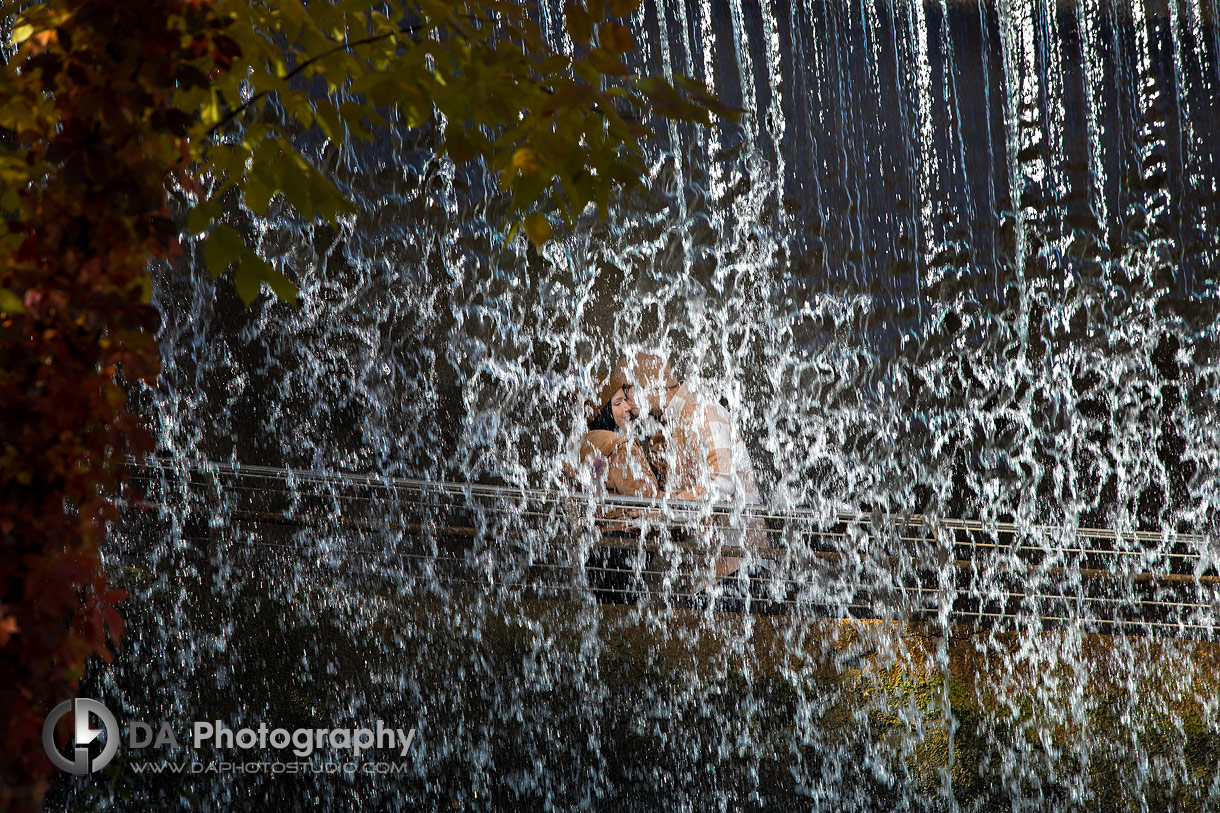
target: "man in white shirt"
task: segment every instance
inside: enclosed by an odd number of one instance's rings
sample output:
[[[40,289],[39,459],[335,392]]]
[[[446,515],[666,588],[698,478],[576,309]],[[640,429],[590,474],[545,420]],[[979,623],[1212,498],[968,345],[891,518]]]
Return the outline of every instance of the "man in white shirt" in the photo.
[[[760,498],[749,453],[727,410],[718,403],[699,399],[681,382],[675,378],[669,364],[654,354],[642,353],[620,360],[614,376],[633,384],[633,399],[640,405],[646,404],[650,412],[664,424],[664,492],[666,496],[694,500],[708,499],[713,502],[739,506],[760,504]],[[755,544],[761,533],[760,523],[754,519],[726,533],[726,542],[738,545]],[[720,557],[716,565],[716,579],[733,573],[745,564],[747,560],[737,557]]]

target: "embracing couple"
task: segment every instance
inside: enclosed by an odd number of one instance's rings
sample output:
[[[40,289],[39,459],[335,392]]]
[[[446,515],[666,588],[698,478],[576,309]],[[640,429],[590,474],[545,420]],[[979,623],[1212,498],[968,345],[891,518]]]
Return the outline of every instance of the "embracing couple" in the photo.
[[[621,359],[609,375],[596,382],[594,402],[588,405],[588,430],[581,451],[581,462],[602,482],[608,492],[621,495],[702,500],[731,505],[754,505],[760,501],[750,456],[726,409],[714,400],[698,397],[675,377],[667,361],[653,354],[643,353]],[[715,573],[718,579],[739,569],[745,561],[737,558],[720,558]]]

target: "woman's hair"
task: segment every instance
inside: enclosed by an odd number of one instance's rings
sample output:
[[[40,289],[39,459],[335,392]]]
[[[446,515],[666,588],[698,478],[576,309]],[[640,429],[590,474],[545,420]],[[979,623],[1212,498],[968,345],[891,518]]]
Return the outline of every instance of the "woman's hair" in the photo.
[[[588,423],[588,427],[589,431],[600,430],[607,430],[612,432],[616,432],[618,428],[614,418],[611,398],[601,409],[593,420]]]

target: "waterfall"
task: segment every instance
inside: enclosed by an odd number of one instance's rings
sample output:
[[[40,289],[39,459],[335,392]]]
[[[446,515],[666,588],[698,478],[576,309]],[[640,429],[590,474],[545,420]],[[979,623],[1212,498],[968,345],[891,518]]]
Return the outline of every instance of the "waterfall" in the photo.
[[[1220,797],[1215,514],[1220,509],[1217,312],[1220,40],[1213,1],[647,0],[631,21],[640,70],[692,74],[747,113],[713,132],[659,122],[644,187],[619,196],[605,222],[590,211],[540,251],[505,237],[504,202],[484,171],[433,154],[433,132],[394,123],[371,143],[334,144],[307,132],[298,143],[360,206],[342,228],[302,224],[278,201],[263,219],[227,212],[300,287],[299,309],[264,298],[248,309],[190,253],[185,268],[157,270],[165,372],[159,387],[133,393],[152,421],[159,453],[142,479],[150,508],[129,507],[105,558],[132,597],[124,656],[88,679],[119,717],[314,728],[359,727],[379,718],[418,731],[401,775],[341,768],[284,775],[234,771],[117,779],[141,802],[220,809],[252,803],[402,809],[900,809],[1214,807]],[[596,509],[563,473],[582,436],[591,374],[640,349],[667,355],[693,390],[727,403],[754,458],[777,582],[745,612],[698,600],[682,558],[692,547],[663,535],[626,546],[627,588],[611,596],[594,563]],[[182,746],[144,754],[183,762],[234,759]],[[549,0],[538,19],[564,49],[561,3]],[[66,807],[95,797],[83,778],[56,790]]]

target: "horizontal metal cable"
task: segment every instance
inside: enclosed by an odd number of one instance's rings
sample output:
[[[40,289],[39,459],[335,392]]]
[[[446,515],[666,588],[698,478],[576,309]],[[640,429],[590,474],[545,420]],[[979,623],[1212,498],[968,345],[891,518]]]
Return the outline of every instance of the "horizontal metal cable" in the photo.
[[[950,615],[957,618],[984,619],[991,621],[1026,621],[1034,619],[1068,624],[1079,623],[1089,626],[1127,627],[1140,629],[1159,628],[1178,631],[1187,629],[1215,633],[1219,627],[1215,624],[1203,624],[1174,621],[1138,620],[1057,615],[1036,615],[1014,612],[961,610],[950,611]],[[838,609],[856,609],[861,611],[861,616],[839,615],[817,615],[834,620],[871,620],[877,618],[875,606],[859,603],[830,603],[783,601],[750,598],[750,603],[755,605],[788,606],[799,610],[833,606]],[[713,611],[717,610],[718,603],[736,603],[742,606],[747,600],[725,596],[714,597],[702,592],[674,592],[660,595],[666,598],[690,601],[696,604],[707,601]],[[484,588],[496,587],[502,592],[536,590],[536,586],[520,584],[487,583],[473,580],[447,579],[438,582],[448,586],[466,586]],[[613,593],[627,597],[640,595],[640,591],[630,588],[600,588],[591,588],[590,592]],[[909,613],[915,616],[940,612],[938,607],[929,607]],[[570,585],[556,585],[545,588],[560,592],[570,592]]]
[[[959,600],[973,600],[984,603],[1000,601],[1032,603],[1042,601],[1108,603],[1131,609],[1150,608],[1189,608],[1195,610],[1216,610],[1219,605],[1215,602],[1209,603],[1121,597],[1090,596],[1041,592],[1015,592],[1007,591],[969,592],[955,586],[935,586],[888,584],[869,585],[873,589],[900,594],[933,595],[952,594]],[[585,572],[604,573],[641,578],[646,575],[665,578],[676,576],[694,580],[707,579],[712,575],[668,570],[621,568],[584,564]],[[359,555],[378,555],[392,559],[410,559],[432,563],[463,565],[464,561],[456,557],[439,557],[421,554],[355,551]],[[808,582],[793,578],[773,577],[749,580],[758,585],[781,584],[798,589],[814,587]],[[784,605],[799,605],[839,606],[839,602],[828,599],[824,601],[801,601],[797,599],[774,599],[762,598],[755,601]],[[286,550],[298,550],[297,546],[284,543],[249,541],[234,548],[259,547]],[[526,567],[574,572],[580,565],[534,562]],[[707,593],[698,592],[663,591],[657,595],[710,597]],[[505,584],[505,580],[470,580],[471,585]],[[950,610],[953,615],[976,616],[978,612],[971,610]],[[516,582],[523,589],[546,586],[528,582]],[[1105,620],[1089,616],[1080,616],[1077,620]],[[591,586],[592,591],[614,589]],[[558,586],[571,589],[571,581]],[[856,585],[854,589],[869,589],[862,585]],[[439,576],[436,581],[443,582],[446,578]],[[641,587],[651,586],[642,581]],[[1026,618],[1030,614],[1017,614]]]
[[[1081,544],[1084,540],[1109,542],[1119,545],[1176,543],[1198,549],[1208,541],[1204,535],[1146,531],[1118,533],[1107,529],[1039,525],[1022,528],[1017,525],[915,515],[882,517],[841,511],[831,517],[804,508],[775,512],[760,506],[728,506],[681,500],[665,500],[540,489],[212,463],[183,467],[171,462],[154,460],[136,479],[155,484],[153,471],[173,480],[196,474],[230,479],[215,484],[220,493],[234,493],[253,503],[284,493],[299,507],[321,497],[342,514],[385,498],[342,492],[351,488],[391,495],[397,509],[464,509],[482,500],[479,510],[529,521],[587,519],[603,525],[623,523],[626,519],[598,517],[606,509],[648,510],[647,527],[713,530],[702,523],[713,517],[782,522],[785,527],[752,527],[749,531],[765,540],[812,535],[825,543],[849,548],[861,538],[836,526],[862,526],[875,537],[880,525],[887,540],[1006,553],[1060,557],[1077,555],[1179,561],[1197,556],[1193,553],[1097,548]],[[1039,620],[1122,629],[1200,630],[1215,633],[1213,624],[1097,617],[1096,613],[1149,612],[1208,617],[1216,611],[1216,601],[1170,601],[1160,597],[1069,595],[1052,592],[960,587],[884,584],[850,586],[851,591],[872,589],[920,602],[932,597],[979,604],[977,608],[950,608],[951,617],[976,622]],[[584,564],[584,575],[641,580],[637,587],[586,586],[598,595],[638,595],[642,590],[665,601],[743,601],[675,588],[699,577],[677,569],[621,568]],[[701,556],[766,554],[779,559],[811,552],[820,563],[843,553],[777,547],[751,551],[731,545],[636,539],[623,540],[622,549]],[[782,591],[783,598],[750,599],[755,605],[800,611],[818,607],[875,614],[883,607],[858,602],[814,599],[801,593],[816,587],[805,579],[771,577],[762,586]],[[1143,572],[1135,574],[1053,566],[1037,575],[1105,579],[1131,587],[1135,585],[1215,586],[1216,577]],[[468,584],[486,590],[510,587],[503,579],[457,581],[444,576],[445,567],[466,565],[465,558],[356,549],[344,544],[343,555],[414,561],[442,569],[429,578],[436,584]],[[237,520],[306,523],[318,520],[237,509],[229,515]],[[511,585],[511,590],[568,592],[574,587],[571,580],[555,584],[529,579]],[[476,528],[400,524],[400,529],[473,537],[481,532]],[[336,525],[365,523],[369,531],[394,526],[393,522],[346,517],[329,517]],[[953,561],[954,568],[973,574],[1010,563]],[[531,561],[525,567],[572,574],[581,565]],[[1069,602],[1087,612],[1080,615],[1048,614],[1042,605]],[[1069,537],[1077,544],[1067,547],[1030,544],[1029,536]],[[958,533],[995,537],[1012,535],[1012,543],[955,538]],[[248,541],[248,546],[300,550],[298,545]],[[902,563],[913,568],[944,565],[913,558]],[[670,580],[671,589],[655,592],[648,580]],[[935,539],[938,531],[953,531],[952,539]],[[298,492],[301,487],[324,489],[324,494]],[[1027,575],[1000,571],[999,578]],[[602,546],[616,545],[610,537],[602,537]],[[936,604],[918,612],[941,612]],[[986,609],[996,603],[1017,608]],[[455,501],[449,505],[435,503],[437,498]]]
[[[705,543],[632,538],[602,537],[600,546],[627,550],[638,549],[665,554],[686,553],[708,556],[756,557],[786,559],[792,555],[820,557],[831,555],[846,555],[840,551],[802,550],[790,547],[770,547],[760,544],[747,547],[725,543],[723,539],[711,544]],[[1220,584],[1219,576],[1141,571],[1135,574],[1075,566],[1071,572],[1091,579],[1132,577],[1137,581],[1175,582],[1184,580],[1212,585]],[[434,532],[442,536],[476,537],[478,533],[477,528],[462,526],[425,527],[419,524],[405,523],[366,523],[346,518],[334,520],[343,529],[383,530],[388,528],[415,533]],[[1006,553],[1019,552],[1043,555],[1063,555],[1078,554],[1082,556],[1110,557],[1120,553],[1135,553],[1086,548],[1046,548],[1035,546],[1015,546],[961,543],[957,547],[998,551]],[[285,517],[281,514],[252,512],[240,510],[230,513],[232,520],[299,525],[308,525],[304,520]],[[1160,553],[1154,558],[1170,560],[1192,558],[1197,554]],[[821,539],[846,540],[846,534],[817,533]],[[976,570],[983,565],[999,566],[1012,563],[991,560],[973,565]],[[1066,573],[1065,567],[1053,566],[1045,572]],[[899,537],[899,541],[919,542],[925,540],[915,537]],[[890,564],[903,565],[903,561],[891,555]],[[926,560],[912,556],[910,564],[917,565]]]
[[[585,492],[445,481],[340,472],[332,472],[205,461],[186,466],[189,472],[267,479],[279,483],[293,482],[332,486],[343,485],[390,490],[399,490],[467,498],[482,498],[506,501],[532,501],[546,504],[583,503],[614,508],[640,508],[686,516],[740,516],[744,518],[825,523],[829,517],[809,509],[793,508],[777,512],[760,505],[731,505],[673,498],[661,499],[607,494],[598,495]],[[910,514],[888,516],[887,520],[909,527],[927,524],[933,527],[977,533],[1054,535],[1063,534],[1094,539],[1129,539],[1143,543],[1157,543],[1171,539],[1181,543],[1201,545],[1209,538],[1201,534],[1135,530],[1119,532],[1112,529],[1041,524],[1026,526],[1003,522],[985,523],[981,521]],[[877,525],[873,515],[838,510],[833,523]],[[172,461],[149,457],[140,466],[179,475],[184,467]]]
[[[801,559],[840,559],[849,555],[841,551],[797,550],[792,548],[746,547],[721,543],[714,544],[632,538],[602,537],[597,547],[629,551],[634,550],[670,556],[693,556],[700,559],[721,556],[784,562],[787,567],[794,552]],[[1011,571],[1015,565],[1023,565],[1041,575],[1068,578],[1076,576],[1089,581],[1130,581],[1141,584],[1220,586],[1220,577],[1205,575],[1140,571],[1126,572],[1076,566],[1069,568],[1057,565],[1049,567],[1020,560],[1014,561],[982,561],[957,559],[953,561],[956,568],[977,574],[993,567]],[[936,569],[943,563],[934,558],[913,556],[906,559],[891,555],[883,558],[891,566]],[[237,511],[229,515],[232,520],[297,524],[297,520],[288,520],[277,514]],[[447,526],[434,529],[440,536],[474,538],[478,532],[474,528]],[[409,532],[424,532],[424,528],[416,523],[391,526]],[[1040,553],[1071,553],[1073,549],[1036,549]],[[1109,552],[1085,550],[1081,553],[1105,554]],[[344,537],[346,545],[354,544],[349,534]],[[876,556],[864,556],[864,560],[876,560]],[[382,526],[377,525],[370,530],[379,530]],[[1015,574],[1027,578],[1029,573]],[[351,525],[340,525],[347,531]]]
[[[1009,544],[971,541],[953,541],[953,547],[959,547],[1006,553],[1095,555],[1099,557],[1128,557],[1180,560],[1198,558],[1198,553],[1174,552],[1159,552],[1151,555],[1147,552],[1081,547],[1045,547],[1034,544]],[[389,521],[370,522],[363,519],[342,516],[331,520],[342,526],[370,530],[390,529],[422,532],[428,530],[451,536],[477,536],[477,528],[470,526],[439,526],[426,528],[420,525]],[[230,514],[234,520],[274,522],[285,524],[318,526],[315,518],[294,518],[286,515],[236,509]],[[749,533],[753,536],[784,537],[793,531],[786,529],[742,529],[738,527],[699,527],[699,531]],[[661,552],[668,547],[680,549],[710,549],[695,543],[646,541],[643,546]],[[844,532],[824,531],[808,531],[821,540],[854,542],[856,538]],[[748,550],[756,554],[780,557],[792,551],[792,547],[749,546]],[[516,519],[556,519],[555,515],[541,511],[522,509],[513,512]],[[886,535],[886,540],[916,543],[933,541],[921,536]],[[720,551],[726,555],[743,555],[748,548],[721,543]],[[689,526],[669,522],[647,526],[659,529],[690,531]],[[602,542],[609,547],[637,547],[637,541],[617,542],[608,537]],[[592,519],[602,525],[623,525],[628,521],[622,518]],[[230,491],[243,491],[243,486],[233,486]],[[417,502],[406,502],[410,505],[422,505]],[[1214,575],[1202,579],[1215,579]]]

